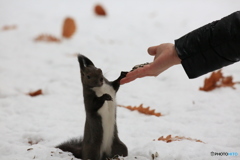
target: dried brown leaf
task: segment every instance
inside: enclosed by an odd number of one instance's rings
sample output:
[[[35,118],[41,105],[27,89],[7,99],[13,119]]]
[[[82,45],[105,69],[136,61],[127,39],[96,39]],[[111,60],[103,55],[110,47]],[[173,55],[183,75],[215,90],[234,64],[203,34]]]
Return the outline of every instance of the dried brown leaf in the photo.
[[[224,77],[221,71],[222,70],[220,70],[216,72],[212,72],[212,73],[208,79],[207,77],[204,81],[204,86],[199,88],[199,90],[206,91],[210,91],[219,87],[233,87],[231,88],[235,89],[234,85],[240,82],[233,82],[233,77],[231,76]]]
[[[57,38],[54,36],[47,34],[41,34],[34,39],[36,41],[54,42],[60,42],[62,41],[58,38]]]
[[[204,81],[204,86],[199,88],[201,89],[199,90],[206,91],[210,91],[216,88],[217,87],[219,86],[217,84],[219,81],[223,76],[221,70],[220,70],[216,72],[212,72],[212,73],[208,79],[207,77]]]
[[[239,84],[240,82],[233,82],[233,77],[231,76],[227,76],[229,77],[223,77],[221,83],[221,87],[233,87],[231,88],[235,89],[234,85],[237,84]]]
[[[43,93],[41,89],[38,90],[33,92],[29,92],[28,95],[32,96],[32,97],[40,95],[44,94]]]
[[[74,19],[73,19],[69,17],[67,17],[64,21],[62,33],[62,36],[66,38],[71,38],[71,36],[75,33],[76,29],[76,25]]]
[[[162,136],[157,139],[159,141],[163,141],[167,143],[175,141],[188,140],[198,142],[205,143],[203,141],[196,139],[189,138],[182,136],[177,136],[173,137],[170,135],[166,136],[165,138]],[[155,142],[155,139],[154,140]]]
[[[13,30],[17,28],[17,26],[15,25],[5,25],[7,26],[3,26],[2,29],[2,30],[6,31],[9,30]]]
[[[106,16],[106,12],[104,8],[100,5],[99,4],[95,6],[94,9],[96,15],[102,16]]]
[[[158,117],[163,115],[160,113],[155,113],[155,112],[154,108],[153,110],[150,110],[150,107],[148,107],[144,108],[143,105],[144,104],[140,104],[137,108],[137,106],[128,106],[118,105],[118,106],[126,108],[132,111],[136,110],[137,111],[144,114],[149,115],[154,115]]]

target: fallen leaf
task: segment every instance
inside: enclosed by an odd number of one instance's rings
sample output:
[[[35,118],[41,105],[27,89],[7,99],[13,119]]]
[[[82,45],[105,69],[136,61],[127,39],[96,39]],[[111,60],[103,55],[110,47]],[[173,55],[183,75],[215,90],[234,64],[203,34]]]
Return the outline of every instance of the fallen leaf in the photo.
[[[199,90],[206,91],[210,91],[217,88],[222,87],[230,87],[234,89],[235,89],[234,85],[238,83],[240,83],[240,82],[233,82],[233,78],[232,76],[224,77],[221,71],[222,70],[220,70],[216,72],[212,72],[212,73],[208,79],[207,77],[204,81],[204,86],[199,88]]]
[[[17,28],[17,26],[15,25],[5,25],[7,26],[3,26],[2,29],[2,30],[6,31],[7,30],[13,30]]]
[[[163,115],[160,113],[155,113],[155,112],[154,108],[153,110],[150,110],[150,107],[148,107],[144,108],[143,105],[144,104],[140,104],[137,108],[137,106],[128,106],[118,105],[118,106],[126,108],[132,111],[136,110],[141,113],[148,115],[154,115],[158,117]]]
[[[32,96],[32,97],[40,95],[44,94],[43,93],[41,89],[38,90],[33,92],[28,93],[28,95]]]
[[[42,34],[38,36],[33,40],[38,41],[53,42],[61,42],[61,40],[60,39],[48,34]]]
[[[62,36],[66,38],[70,38],[75,32],[76,30],[76,26],[75,22],[72,18],[68,17],[64,20],[64,21],[62,33]]]
[[[95,6],[94,10],[96,15],[102,16],[106,16],[106,12],[104,8],[100,5],[99,4]]]
[[[221,83],[221,87],[233,87],[231,88],[235,89],[234,85],[236,84],[240,84],[240,82],[233,82],[233,77],[231,76],[227,76],[229,77],[223,77]]]
[[[217,84],[219,81],[223,76],[221,70],[220,70],[216,72],[212,72],[212,73],[208,79],[207,77],[204,81],[204,86],[199,88],[200,90],[205,91],[210,91],[214,89],[218,86]]]
[[[173,137],[170,135],[166,136],[165,138],[162,136],[157,139],[157,141],[163,141],[167,143],[169,143],[175,141],[188,140],[198,142],[205,143],[202,141],[197,139],[187,138],[183,136],[177,136]],[[154,141],[156,141],[155,138]]]

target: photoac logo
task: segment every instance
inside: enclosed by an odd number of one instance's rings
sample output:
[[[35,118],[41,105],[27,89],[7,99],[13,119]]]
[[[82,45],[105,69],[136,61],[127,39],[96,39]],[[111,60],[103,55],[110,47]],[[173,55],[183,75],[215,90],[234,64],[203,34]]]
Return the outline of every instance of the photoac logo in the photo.
[[[211,156],[238,156],[238,152],[211,152]]]

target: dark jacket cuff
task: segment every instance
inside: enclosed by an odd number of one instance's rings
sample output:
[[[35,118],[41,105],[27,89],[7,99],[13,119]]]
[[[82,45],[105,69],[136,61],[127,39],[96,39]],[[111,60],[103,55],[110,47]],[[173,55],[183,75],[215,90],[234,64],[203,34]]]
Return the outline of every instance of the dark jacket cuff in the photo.
[[[207,73],[231,64],[240,60],[240,30],[239,32],[240,24],[240,13],[239,11],[225,17],[218,21],[215,21],[197,29],[176,40],[175,41],[175,46],[179,57],[182,61],[182,65],[189,78],[195,78]]]

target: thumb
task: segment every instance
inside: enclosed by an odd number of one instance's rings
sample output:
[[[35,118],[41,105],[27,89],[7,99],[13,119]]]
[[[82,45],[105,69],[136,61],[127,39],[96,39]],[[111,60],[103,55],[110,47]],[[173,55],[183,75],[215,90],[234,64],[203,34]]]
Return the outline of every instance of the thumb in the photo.
[[[153,47],[149,47],[147,51],[148,51],[149,55],[153,55],[152,56],[156,55],[157,47],[159,46],[151,46]]]

